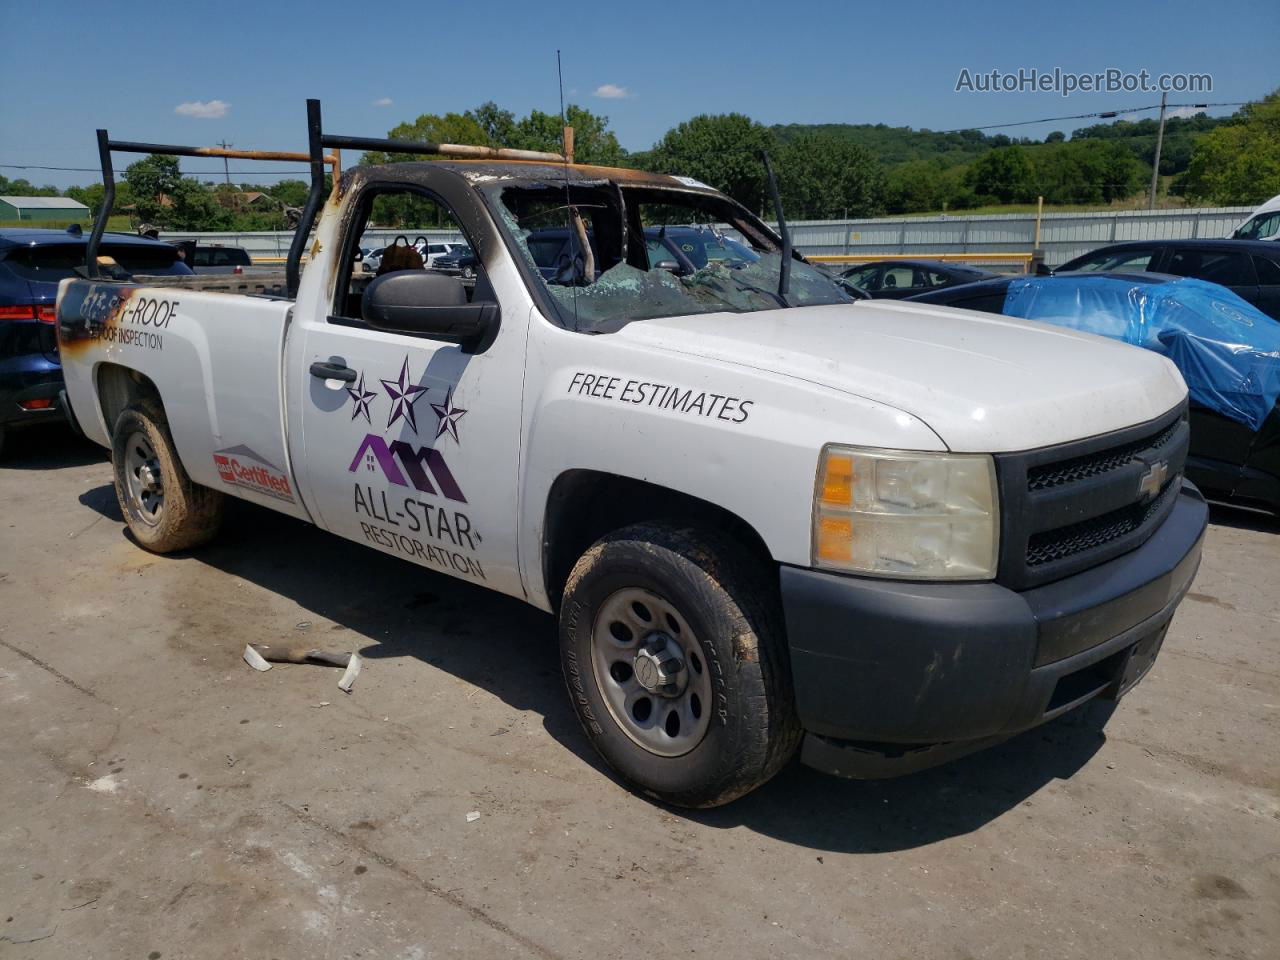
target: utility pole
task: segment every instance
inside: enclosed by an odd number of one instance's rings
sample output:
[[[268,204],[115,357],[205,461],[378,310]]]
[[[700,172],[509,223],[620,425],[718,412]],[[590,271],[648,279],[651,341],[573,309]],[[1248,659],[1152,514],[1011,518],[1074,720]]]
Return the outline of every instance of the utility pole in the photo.
[[[1162,145],[1165,126],[1167,93],[1162,93],[1160,109],[1158,133],[1156,142],[1149,199],[1149,209],[1154,209],[1157,192]]]
[[[229,165],[228,158],[224,157],[224,173],[226,180],[226,182],[229,186],[231,183],[229,175]],[[234,144],[226,142],[225,139],[217,144],[224,150],[226,150],[234,146]]]

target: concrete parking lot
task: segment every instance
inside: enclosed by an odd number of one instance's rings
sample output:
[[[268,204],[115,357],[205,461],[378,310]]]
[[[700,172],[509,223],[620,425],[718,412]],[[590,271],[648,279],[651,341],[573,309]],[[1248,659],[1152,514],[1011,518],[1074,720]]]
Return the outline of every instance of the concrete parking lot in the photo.
[[[1280,943],[1280,523],[1245,512],[1215,509],[1201,572],[1150,676],[1122,703],[1104,732],[1064,720],[947,767],[886,783],[839,782],[794,765],[758,793],[719,811],[692,813],[666,809],[630,793],[601,768],[569,709],[556,664],[554,621],[532,609],[252,507],[237,504],[219,541],[191,556],[154,557],[125,537],[104,453],[63,431],[13,436],[0,470],[0,957],[74,958],[781,957],[1270,957]],[[245,643],[291,641],[362,653],[366,667],[349,697],[337,689],[338,670],[284,665],[259,675],[240,660]]]

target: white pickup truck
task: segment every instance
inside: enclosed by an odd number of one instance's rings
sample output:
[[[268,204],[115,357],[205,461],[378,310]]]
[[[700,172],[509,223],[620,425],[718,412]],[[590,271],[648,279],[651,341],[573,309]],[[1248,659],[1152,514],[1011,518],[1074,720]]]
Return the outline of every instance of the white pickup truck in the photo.
[[[214,535],[227,494],[288,514],[437,574],[477,583],[556,614],[568,697],[593,745],[626,780],[667,802],[698,807],[724,803],[764,782],[792,757],[841,776],[878,777],[919,769],[1013,735],[1094,699],[1116,699],[1146,673],[1199,563],[1207,506],[1182,475],[1188,439],[1185,386],[1173,364],[1154,353],[1062,329],[968,311],[854,299],[836,280],[794,255],[754,214],[690,179],[568,164],[443,160],[350,169],[321,210],[296,299],[99,279],[62,282],[57,325],[70,404],[88,437],[111,449],[119,502],[137,543],[158,553],[194,547]],[[444,210],[479,257],[475,287],[421,268],[363,275],[354,254],[372,210],[385,197]],[[682,262],[649,263],[649,248],[667,224],[728,224],[745,240],[739,260],[707,259],[696,228],[679,231]]]

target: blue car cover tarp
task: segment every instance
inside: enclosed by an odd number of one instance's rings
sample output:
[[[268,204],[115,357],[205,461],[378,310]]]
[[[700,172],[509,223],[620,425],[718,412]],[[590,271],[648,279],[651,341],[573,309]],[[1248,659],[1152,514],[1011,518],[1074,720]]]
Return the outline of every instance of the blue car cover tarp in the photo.
[[[1223,286],[1190,278],[1162,280],[1097,276],[1037,276],[1013,279],[1007,290],[1003,314],[1053,324],[1116,339],[1169,356],[1182,374],[1192,401],[1258,430],[1280,397],[1280,325]]]

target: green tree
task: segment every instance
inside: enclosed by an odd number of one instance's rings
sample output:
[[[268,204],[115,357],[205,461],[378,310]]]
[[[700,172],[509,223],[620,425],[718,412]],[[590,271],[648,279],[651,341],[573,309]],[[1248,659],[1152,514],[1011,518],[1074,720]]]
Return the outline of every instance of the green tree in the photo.
[[[484,143],[491,145],[509,145],[514,137],[515,118],[513,113],[501,109],[491,100],[470,111],[486,138]]]
[[[777,162],[780,193],[788,216],[797,219],[832,219],[873,216],[883,211],[885,195],[885,175],[880,163],[865,149],[846,140],[823,134],[805,134],[789,141],[778,150]]]
[[[885,181],[884,204],[886,211],[892,214],[929,212],[943,209],[949,206],[953,185],[950,181],[954,179],[947,176],[945,164],[938,161],[914,160],[893,167],[887,171]]]
[[[1122,143],[1114,140],[1080,140],[1044,148],[1033,155],[1033,190],[1051,203],[1099,204],[1127,198],[1140,189],[1149,172]]]
[[[182,176],[177,157],[156,155],[146,157],[126,167],[124,178],[132,193],[137,216],[141,221],[174,229],[215,230],[228,228],[231,214],[217,204],[212,193],[207,187]]]
[[[105,195],[105,189],[102,183],[95,183],[85,186],[73,186],[66,189],[65,196],[84,204],[90,208],[91,215],[96,217],[102,205]],[[127,182],[121,182],[116,184],[116,193],[113,208],[116,212],[126,206],[133,204],[134,200],[130,186]]]
[[[11,180],[0,175],[0,195],[11,196],[57,196],[61,194],[58,188],[48,185],[41,187],[37,187],[24,178]]]
[[[1226,205],[1253,205],[1280,192],[1280,90],[1276,90],[1259,102],[1244,106],[1230,124],[1215,128],[1198,141],[1194,147],[1185,181],[1186,194],[1190,202]]]
[[[732,113],[720,115],[698,115],[668,131],[647,157],[646,170],[693,177],[717,188],[753,211],[761,211],[764,205],[765,179],[759,152],[773,149],[777,144],[770,130],[741,114]]]
[[[310,186],[308,182],[296,179],[285,179],[262,190],[288,206],[300,208],[304,206],[308,198]]]
[[[574,159],[576,163],[618,166],[626,155],[614,133],[608,129],[608,118],[576,105],[569,105],[565,115],[567,122],[574,130]],[[523,149],[559,153],[562,148],[562,123],[559,115],[533,110],[528,116],[516,122],[510,136],[510,140],[502,145]]]
[[[1024,203],[1034,200],[1036,195],[1033,179],[1033,169],[1025,149],[1019,146],[1003,146],[991,150],[981,156],[970,165],[965,182],[983,202]]]

